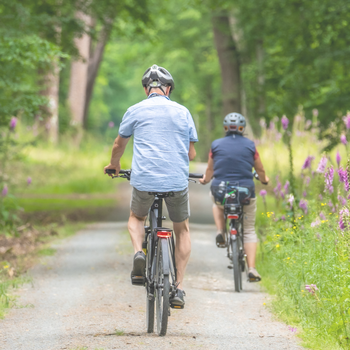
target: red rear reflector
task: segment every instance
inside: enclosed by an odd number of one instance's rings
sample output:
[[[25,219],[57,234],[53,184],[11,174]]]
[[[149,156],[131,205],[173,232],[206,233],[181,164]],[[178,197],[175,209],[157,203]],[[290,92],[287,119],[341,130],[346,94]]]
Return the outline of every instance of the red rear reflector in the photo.
[[[166,238],[171,237],[172,232],[170,231],[157,231],[157,236],[161,238]]]
[[[226,217],[229,219],[237,219],[240,217],[238,215],[234,215],[230,214]]]
[[[231,229],[230,233],[231,231],[231,235],[236,235],[237,234],[237,230],[235,229]]]

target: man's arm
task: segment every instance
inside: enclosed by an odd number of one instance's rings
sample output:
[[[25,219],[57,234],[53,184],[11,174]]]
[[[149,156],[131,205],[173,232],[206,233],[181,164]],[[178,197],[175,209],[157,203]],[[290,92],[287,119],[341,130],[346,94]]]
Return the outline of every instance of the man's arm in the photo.
[[[199,179],[199,182],[204,185],[210,182],[213,176],[214,172],[214,163],[213,158],[209,155],[208,163],[207,167],[206,172],[202,179]]]
[[[117,176],[120,170],[120,159],[122,156],[125,150],[127,144],[130,138],[124,138],[119,135],[118,136],[115,140],[112,150],[112,154],[110,164],[105,167],[104,170],[105,175],[106,173],[106,169],[114,169],[116,172]],[[109,176],[113,176],[111,175],[109,174]]]
[[[194,146],[194,142],[190,142],[189,153],[188,152],[189,160],[191,161],[195,158],[196,154],[196,151]]]
[[[259,177],[259,180],[263,183],[267,184],[269,182],[269,178],[266,176],[264,168],[260,158],[260,156],[256,158],[254,162],[254,167]]]

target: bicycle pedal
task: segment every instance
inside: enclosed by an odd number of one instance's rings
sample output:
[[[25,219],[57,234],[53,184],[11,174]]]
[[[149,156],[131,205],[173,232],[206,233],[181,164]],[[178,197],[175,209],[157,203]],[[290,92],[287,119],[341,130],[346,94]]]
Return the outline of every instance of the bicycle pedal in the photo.
[[[229,269],[233,269],[233,265],[228,265],[227,268]]]
[[[146,281],[146,278],[143,276],[135,276],[131,277],[132,286],[133,285],[144,286]]]
[[[174,309],[184,309],[184,305],[180,306],[181,305],[176,305],[170,304],[170,307]]]

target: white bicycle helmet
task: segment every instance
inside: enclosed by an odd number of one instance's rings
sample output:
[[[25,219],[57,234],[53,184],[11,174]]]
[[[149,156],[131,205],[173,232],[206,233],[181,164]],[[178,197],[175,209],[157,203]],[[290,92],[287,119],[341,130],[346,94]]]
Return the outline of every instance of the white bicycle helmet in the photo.
[[[151,67],[147,69],[142,78],[142,85],[149,88],[149,93],[152,88],[160,88],[165,95],[164,89],[163,91],[162,86],[169,86],[171,87],[170,92],[175,89],[174,88],[174,82],[173,78],[169,72],[164,68],[156,65],[152,65]]]

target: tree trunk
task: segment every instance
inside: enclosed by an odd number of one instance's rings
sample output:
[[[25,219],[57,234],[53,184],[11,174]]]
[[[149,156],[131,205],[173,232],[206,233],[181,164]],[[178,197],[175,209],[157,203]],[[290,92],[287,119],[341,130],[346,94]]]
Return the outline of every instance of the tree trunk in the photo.
[[[90,51],[90,55],[88,67],[87,81],[85,89],[85,96],[83,120],[84,126],[86,129],[87,127],[89,108],[93,92],[94,85],[97,75],[103,56],[104,51],[111,29],[112,21],[109,21],[102,29],[97,43],[95,49]]]
[[[240,75],[238,51],[234,41],[232,40],[229,21],[227,16],[221,15],[223,16],[216,16],[212,19],[215,44],[217,51],[221,69],[222,83],[222,91],[223,111],[226,116],[229,113],[236,112],[241,113],[240,88]]]
[[[265,104],[264,83],[265,85],[264,68],[263,66],[264,62],[264,57],[263,44],[262,40],[261,40],[257,42],[256,53],[258,69],[258,74],[257,78],[258,88],[259,93],[258,96],[258,114],[262,117],[265,112]]]
[[[88,79],[88,74],[89,54],[91,38],[88,34],[84,33],[81,38],[75,38],[75,44],[78,50],[80,56],[79,60],[72,62],[71,67],[70,83],[68,101],[71,113],[71,124],[77,128],[78,134],[77,138],[81,138],[81,130],[83,125],[84,115],[84,109],[86,97],[86,87]],[[78,12],[76,16],[85,22],[86,26],[90,26],[91,22],[91,17],[80,12]],[[81,142],[78,139],[78,144]]]
[[[42,83],[45,89],[41,91],[41,95],[46,97],[48,100],[48,104],[42,108],[43,112],[41,118],[37,118],[36,124],[36,128],[40,128],[40,125],[46,129],[46,134],[49,141],[54,144],[58,144],[58,134],[59,130],[58,121],[59,90],[59,72],[58,59],[55,59],[52,63],[51,68],[43,77]],[[41,119],[41,122],[38,120]]]

